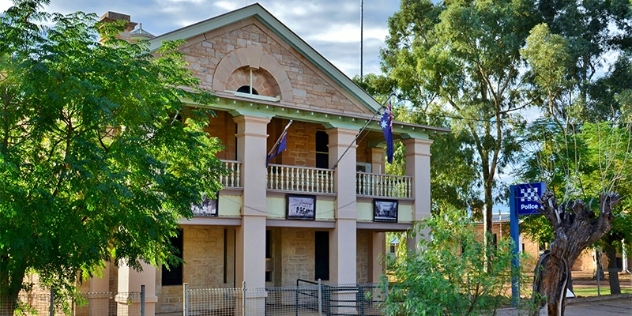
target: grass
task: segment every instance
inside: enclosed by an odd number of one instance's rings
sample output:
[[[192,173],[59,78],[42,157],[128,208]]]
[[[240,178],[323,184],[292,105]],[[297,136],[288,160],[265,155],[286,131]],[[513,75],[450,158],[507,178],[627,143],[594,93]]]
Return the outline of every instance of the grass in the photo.
[[[605,284],[600,287],[598,292],[598,287],[594,286],[575,286],[573,293],[578,297],[589,297],[601,295],[602,296],[606,295],[610,295],[610,290],[609,285]],[[622,286],[621,291],[622,294],[632,294],[632,288],[623,288]]]

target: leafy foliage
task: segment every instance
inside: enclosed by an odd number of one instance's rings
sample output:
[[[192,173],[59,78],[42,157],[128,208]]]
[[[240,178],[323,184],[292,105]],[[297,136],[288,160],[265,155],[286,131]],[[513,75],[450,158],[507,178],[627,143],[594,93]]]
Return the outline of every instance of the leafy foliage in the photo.
[[[463,183],[442,182],[449,197],[461,200],[461,205],[468,205],[471,209],[484,215],[487,231],[491,230],[492,207],[504,197],[496,180],[515,159],[521,148],[514,132],[524,124],[524,119],[516,112],[528,105],[528,96],[522,93],[519,80],[522,61],[519,52],[530,29],[538,22],[532,1],[449,1],[434,3],[428,0],[416,1],[402,1],[401,8],[389,20],[389,36],[387,40],[387,48],[382,51],[383,70],[396,84],[397,95],[413,106],[428,123],[451,128],[454,134],[434,138],[440,164],[436,164],[438,173],[448,175],[455,170],[462,172],[458,174]],[[484,197],[481,202],[475,189],[479,189]],[[466,181],[468,189],[463,190]],[[458,157],[453,162],[450,157]]]
[[[25,273],[38,272],[41,281],[58,289],[71,288],[79,276],[97,273],[105,260],[125,259],[131,267],[140,268],[141,260],[155,265],[177,262],[168,241],[175,233],[180,219],[192,216],[190,204],[200,200],[202,192],[215,192],[220,188],[216,178],[222,169],[215,155],[221,146],[202,130],[212,112],[200,107],[188,107],[181,100],[188,99],[204,105],[214,101],[214,97],[198,88],[199,83],[186,68],[176,42],[165,43],[159,52],[151,53],[147,43],[130,44],[115,37],[124,25],[120,23],[96,24],[96,15],[79,12],[67,15],[43,13],[40,8],[49,1],[19,1],[0,18],[0,115],[0,272],[0,297],[14,299],[20,290],[28,286],[22,283]]]
[[[412,234],[420,238],[419,248],[423,250],[416,254],[410,253],[401,260],[390,259],[389,266],[394,267],[392,272],[394,281],[390,283],[384,278],[380,287],[389,294],[385,297],[384,313],[388,315],[467,315],[493,313],[503,302],[503,296],[510,283],[511,275],[510,263],[512,258],[510,247],[512,242],[508,239],[503,239],[494,247],[490,244],[486,248],[476,230],[476,224],[462,212],[452,209],[422,221]],[[486,258],[490,259],[486,269]]]

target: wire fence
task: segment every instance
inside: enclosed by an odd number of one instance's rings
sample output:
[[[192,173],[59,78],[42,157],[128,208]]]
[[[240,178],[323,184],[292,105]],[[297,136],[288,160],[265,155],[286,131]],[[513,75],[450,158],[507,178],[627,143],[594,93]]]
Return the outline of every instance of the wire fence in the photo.
[[[49,293],[20,293],[15,303],[8,299],[0,300],[0,315],[48,316],[72,315],[75,316],[144,316],[144,304],[145,298],[143,285],[140,292],[96,292],[82,293],[79,297],[71,298],[66,298],[56,297],[53,290]]]
[[[190,289],[187,283],[183,288],[183,315],[188,316],[234,315],[238,316],[265,315],[317,315],[338,316],[351,315],[374,316],[383,315],[379,308],[383,298],[376,284],[339,285],[335,286],[304,280],[297,280],[296,286],[265,288],[247,288],[244,283],[243,288]]]

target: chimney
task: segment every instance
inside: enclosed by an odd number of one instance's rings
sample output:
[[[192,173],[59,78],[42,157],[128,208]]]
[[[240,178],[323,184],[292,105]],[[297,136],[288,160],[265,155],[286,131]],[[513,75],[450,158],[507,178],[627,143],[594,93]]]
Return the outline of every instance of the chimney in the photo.
[[[131,18],[130,15],[109,11],[100,17],[100,22],[113,22],[118,20],[122,20],[126,21],[124,30],[119,34],[119,38],[129,42],[131,39],[130,33],[136,27],[137,23],[135,22],[131,22]]]

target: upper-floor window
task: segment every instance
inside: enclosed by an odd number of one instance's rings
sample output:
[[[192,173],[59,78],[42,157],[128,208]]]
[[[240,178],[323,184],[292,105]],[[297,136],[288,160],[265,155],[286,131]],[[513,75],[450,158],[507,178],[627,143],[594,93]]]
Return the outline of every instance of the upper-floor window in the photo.
[[[242,86],[236,91],[242,93],[246,93],[256,95],[260,94],[257,91],[257,90],[250,86]]]
[[[323,131],[317,131],[316,134],[315,148],[316,156],[316,168],[329,168],[329,159],[328,138],[328,134]]]

